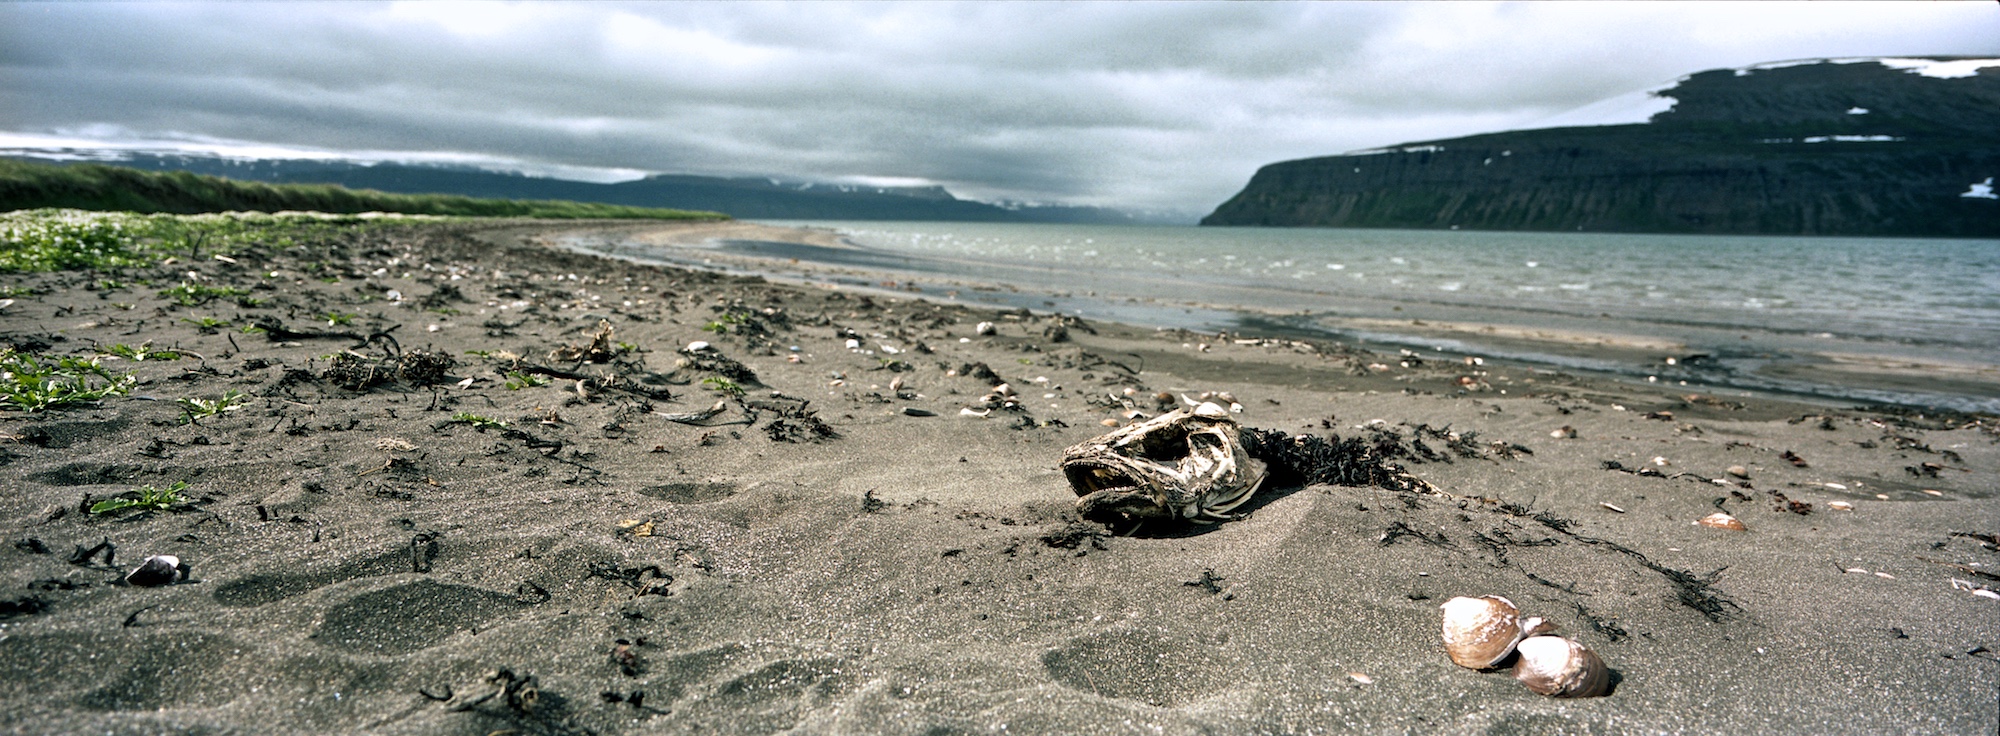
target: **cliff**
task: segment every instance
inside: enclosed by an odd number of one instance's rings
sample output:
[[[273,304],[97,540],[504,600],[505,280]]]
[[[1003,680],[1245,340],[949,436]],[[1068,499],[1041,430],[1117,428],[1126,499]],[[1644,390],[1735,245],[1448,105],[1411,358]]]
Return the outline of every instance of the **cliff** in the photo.
[[[1994,199],[1988,178],[2000,175],[2000,61],[1990,67],[1891,59],[1783,63],[1696,73],[1652,94],[1673,106],[1641,123],[1522,130],[1399,145],[1386,149],[1276,163],[1261,168],[1243,190],[1202,220],[1203,225],[1352,227],[1739,234],[2000,237],[2000,199]]]

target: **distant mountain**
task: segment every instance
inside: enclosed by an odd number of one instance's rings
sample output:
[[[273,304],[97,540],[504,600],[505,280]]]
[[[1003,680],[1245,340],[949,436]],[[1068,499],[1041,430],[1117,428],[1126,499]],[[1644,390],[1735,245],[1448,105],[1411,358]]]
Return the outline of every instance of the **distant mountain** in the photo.
[[[1270,164],[1257,171],[1245,188],[1201,221],[1203,225],[1355,227],[1622,232],[2000,237],[2000,204],[1992,180],[2000,174],[2000,59],[1872,58],[1797,61],[1701,72],[1655,90],[1579,111],[1551,127],[1404,144],[1383,149]],[[1621,106],[1634,114],[1622,121],[1616,114]]]
[[[46,163],[102,163],[154,171],[180,171],[267,183],[319,183],[407,194],[453,194],[481,198],[571,201],[723,212],[742,219],[914,220],[1087,223],[1132,223],[1146,220],[1141,216],[1105,208],[987,203],[958,199],[942,187],[883,187],[784,181],[767,178],[728,178],[658,174],[637,180],[608,184],[539,177],[465,166],[360,162],[306,159],[250,159],[203,155],[77,150],[0,150],[4,157]]]

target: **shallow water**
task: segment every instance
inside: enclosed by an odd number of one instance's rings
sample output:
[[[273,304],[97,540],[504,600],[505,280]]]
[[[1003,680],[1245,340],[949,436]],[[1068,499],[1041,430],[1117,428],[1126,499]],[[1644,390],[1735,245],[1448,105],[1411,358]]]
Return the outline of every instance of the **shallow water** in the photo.
[[[1988,367],[2000,365],[2000,240],[1706,236],[1391,230],[1221,228],[898,222],[773,222],[838,230],[857,251],[744,241],[713,243],[722,251],[1006,286],[999,290],[957,290],[960,300],[1051,310],[1145,325],[1213,329],[1261,328],[1509,357],[1565,367],[1833,397],[1894,401],[1977,410],[2000,410],[2000,398],[1791,378],[1772,364],[1834,354]],[[1450,321],[1667,339],[1712,357],[1695,365],[1636,364],[1626,359],[1468,338],[1424,336],[1383,323],[1410,320]]]

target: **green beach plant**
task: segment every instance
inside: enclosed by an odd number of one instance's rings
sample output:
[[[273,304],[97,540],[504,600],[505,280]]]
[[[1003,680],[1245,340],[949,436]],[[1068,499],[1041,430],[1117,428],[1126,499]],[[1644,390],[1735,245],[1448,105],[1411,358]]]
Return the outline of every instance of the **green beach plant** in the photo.
[[[145,510],[170,510],[177,506],[187,503],[187,499],[180,494],[190,486],[184,481],[178,481],[163,489],[148,485],[112,498],[99,501],[92,505],[89,510],[92,514],[105,514],[134,509]]]
[[[197,423],[201,419],[240,409],[247,394],[228,389],[219,399],[185,398],[177,400],[183,411],[182,424]]]
[[[158,291],[159,297],[171,299],[181,306],[198,306],[219,297],[247,297],[250,292],[246,289],[234,287],[224,287],[195,284],[183,281],[179,285]]]
[[[101,355],[116,357],[137,362],[148,360],[177,360],[183,357],[180,352],[172,350],[154,350],[150,348],[152,342],[148,341],[136,347],[121,343],[99,346],[96,351]]]
[[[230,325],[230,322],[213,316],[202,316],[191,318],[183,318],[181,321],[191,324],[203,331],[207,332],[211,332]]]
[[[72,404],[97,401],[110,396],[127,394],[137,379],[130,374],[116,375],[104,368],[96,358],[85,359],[65,356],[52,358],[6,349],[0,351],[0,404],[13,409],[35,412]]]
[[[486,429],[505,429],[508,425],[504,422],[469,412],[457,412],[449,422],[465,424],[482,431]]]
[[[519,390],[525,388],[549,385],[550,381],[548,377],[517,371],[510,371],[505,374],[506,381],[504,385],[507,390]]]

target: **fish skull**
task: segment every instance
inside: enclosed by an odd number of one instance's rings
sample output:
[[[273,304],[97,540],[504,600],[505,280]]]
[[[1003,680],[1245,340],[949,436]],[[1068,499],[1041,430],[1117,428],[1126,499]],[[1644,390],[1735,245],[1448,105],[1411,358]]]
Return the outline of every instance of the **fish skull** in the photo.
[[[1264,461],[1251,458],[1242,441],[1241,428],[1225,409],[1213,403],[1201,403],[1112,431],[1066,449],[1061,466],[1078,497],[1077,509],[1085,518],[1108,524],[1183,519],[1205,524],[1234,518],[1230,512],[1251,498],[1267,474]]]

